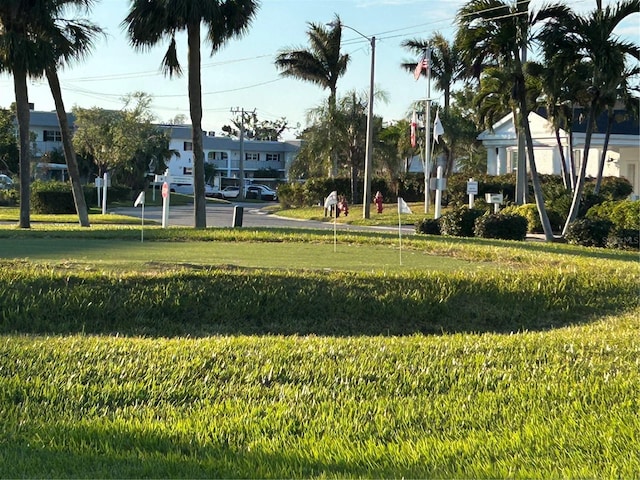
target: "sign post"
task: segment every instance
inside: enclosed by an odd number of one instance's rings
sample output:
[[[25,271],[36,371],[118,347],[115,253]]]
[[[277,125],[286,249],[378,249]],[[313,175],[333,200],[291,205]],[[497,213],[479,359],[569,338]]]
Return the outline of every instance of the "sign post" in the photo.
[[[470,178],[467,183],[467,193],[469,197],[469,201],[468,206],[469,209],[474,209],[475,197],[478,193],[478,182],[476,181],[472,178]]]
[[[107,212],[107,188],[112,185],[110,185],[110,179],[109,175],[106,171],[103,176],[102,189],[102,213],[104,216]]]
[[[486,192],[485,197],[486,202],[494,205],[494,214],[498,213],[500,209],[500,206],[503,202],[503,194],[499,193],[487,193]]]
[[[141,242],[145,241],[144,240],[144,213],[145,197],[145,193],[143,190],[138,196],[134,203],[134,207],[141,205],[142,209],[141,212]]]
[[[169,184],[166,180],[162,186],[162,196],[163,200],[162,217],[162,228],[166,228],[168,226],[170,203],[170,195]]]

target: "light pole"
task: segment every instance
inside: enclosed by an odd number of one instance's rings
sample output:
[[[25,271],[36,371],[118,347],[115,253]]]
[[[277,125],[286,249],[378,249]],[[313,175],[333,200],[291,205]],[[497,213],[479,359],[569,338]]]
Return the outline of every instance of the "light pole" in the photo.
[[[370,42],[371,50],[370,80],[368,106],[367,125],[365,155],[364,190],[363,195],[363,218],[367,219],[370,218],[370,207],[372,199],[371,188],[372,159],[373,141],[373,113],[374,91],[375,52],[375,46],[376,40],[375,36],[368,37],[354,28],[339,22],[331,22],[326,25],[334,27],[337,26],[347,28],[353,31]]]

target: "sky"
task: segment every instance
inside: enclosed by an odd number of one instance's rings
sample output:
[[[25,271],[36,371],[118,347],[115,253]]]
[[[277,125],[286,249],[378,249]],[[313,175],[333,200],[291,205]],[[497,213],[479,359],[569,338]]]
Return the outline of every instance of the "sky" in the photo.
[[[343,30],[343,49],[351,58],[346,74],[338,80],[338,96],[353,90],[367,95],[370,81],[371,50],[370,41],[352,30],[356,30],[365,37],[375,36],[375,89],[385,93],[386,101],[374,101],[374,113],[389,122],[409,117],[412,103],[427,96],[427,81],[423,78],[417,81],[399,65],[404,62],[417,61],[401,44],[406,39],[426,39],[437,31],[452,41],[455,33],[455,14],[466,0],[262,0],[261,5],[247,33],[242,38],[234,38],[211,56],[210,46],[202,45],[203,130],[220,134],[222,126],[230,124],[236,110],[255,111],[259,119],[275,121],[284,117],[292,128],[285,133],[284,138],[294,138],[297,124],[304,129],[308,111],[326,102],[329,92],[313,84],[282,76],[273,63],[279,51],[308,47],[307,32],[309,23],[327,24],[338,14],[343,24],[350,27]],[[189,124],[186,66],[186,34],[178,37],[179,59],[186,73],[183,77],[170,79],[161,73],[160,65],[167,46],[166,41],[147,51],[139,52],[131,48],[121,24],[128,12],[129,0],[97,0],[89,18],[105,30],[106,36],[98,38],[94,49],[86,59],[65,68],[60,74],[63,97],[68,112],[74,107],[116,109],[123,108],[125,96],[140,91],[152,95],[152,110],[158,122],[166,123],[183,114]],[[34,79],[29,82],[29,100],[37,111],[53,111],[55,107],[45,79]],[[622,38],[640,43],[640,13],[630,17],[617,32]],[[7,108],[14,102],[13,79],[7,74],[0,74],[0,107]],[[578,13],[595,9],[596,0],[572,0],[569,5]],[[432,88],[431,99],[442,104],[441,93]],[[548,2],[533,0],[534,9]],[[614,4],[613,0],[603,0],[603,5]]]

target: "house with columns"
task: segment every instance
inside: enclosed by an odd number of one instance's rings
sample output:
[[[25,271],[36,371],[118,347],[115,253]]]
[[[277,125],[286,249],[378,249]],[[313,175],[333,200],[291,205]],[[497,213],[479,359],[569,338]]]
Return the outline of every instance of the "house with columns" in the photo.
[[[606,159],[603,176],[626,177],[632,185],[634,196],[640,195],[640,125],[637,120],[631,119],[624,110],[617,110],[606,151]],[[545,110],[529,113],[529,122],[531,129],[537,170],[541,174],[561,175],[562,169],[560,149],[564,151],[565,162],[569,160],[569,135],[564,129],[560,130],[561,144],[558,144],[553,126],[546,117]],[[487,174],[498,175],[512,172],[516,169],[518,156],[517,135],[512,114],[508,114],[494,125],[492,129],[482,132],[478,138],[487,150]],[[596,177],[603,148],[608,117],[604,114],[597,118],[596,127],[592,135],[586,169],[587,176]],[[573,127],[573,147],[576,169],[580,168],[585,146],[586,119],[576,112]]]

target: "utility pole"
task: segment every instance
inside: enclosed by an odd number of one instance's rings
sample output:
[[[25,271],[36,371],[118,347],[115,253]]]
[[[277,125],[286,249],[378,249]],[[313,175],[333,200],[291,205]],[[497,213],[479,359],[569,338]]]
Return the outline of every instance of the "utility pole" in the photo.
[[[236,115],[240,113],[240,138],[240,149],[239,170],[240,182],[239,193],[239,197],[242,201],[245,197],[245,181],[244,162],[245,158],[244,143],[245,130],[244,126],[245,122],[245,113],[250,113],[241,108],[237,107],[231,109],[231,113]],[[255,113],[255,110],[251,113]]]

